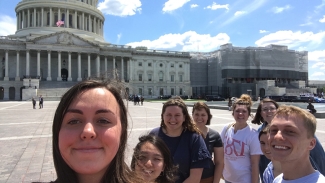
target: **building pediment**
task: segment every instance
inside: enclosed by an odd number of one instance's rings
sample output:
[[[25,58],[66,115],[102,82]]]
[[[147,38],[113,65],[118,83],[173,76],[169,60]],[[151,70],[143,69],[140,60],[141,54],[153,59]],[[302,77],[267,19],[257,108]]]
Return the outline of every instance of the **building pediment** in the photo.
[[[67,46],[67,45],[71,46],[90,47],[99,47],[99,45],[82,38],[72,33],[65,31],[60,31],[62,32],[57,32],[55,33],[42,36],[32,39],[34,40],[29,40],[31,41],[35,44],[48,45],[58,45]]]

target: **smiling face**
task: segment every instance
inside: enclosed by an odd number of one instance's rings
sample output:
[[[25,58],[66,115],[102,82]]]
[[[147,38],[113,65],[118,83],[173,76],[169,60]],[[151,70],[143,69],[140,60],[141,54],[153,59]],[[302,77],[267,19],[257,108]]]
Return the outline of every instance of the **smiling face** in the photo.
[[[208,114],[205,109],[201,108],[203,109],[197,109],[193,111],[195,112],[193,112],[192,116],[196,124],[199,128],[205,126],[207,124],[208,118]]]
[[[271,159],[272,158],[270,150],[270,147],[268,142],[268,138],[267,134],[262,134],[260,137],[260,144],[261,150],[265,156],[269,159]]]
[[[248,121],[249,116],[249,112],[246,105],[242,105],[236,104],[236,107],[233,112],[234,120],[235,118],[236,123],[242,124],[246,123],[247,119]]]
[[[266,102],[262,104],[261,109],[261,115],[266,122],[269,123],[271,122],[273,118],[277,108],[276,107],[274,103],[270,102]]]
[[[81,180],[83,175],[92,175],[101,178],[104,174],[107,168],[117,153],[120,144],[121,130],[121,123],[119,106],[114,96],[107,89],[101,88],[93,88],[85,91],[77,96],[68,108],[63,120],[59,133],[59,149],[62,157],[69,167],[75,171]]]
[[[135,171],[141,175],[146,182],[155,182],[156,179],[161,173],[164,169],[164,160],[163,156],[159,150],[152,144],[148,142],[146,142],[141,146],[138,157],[135,164]]]
[[[166,107],[165,111],[163,114],[163,120],[166,127],[167,134],[174,136],[174,135],[179,136],[181,133],[183,129],[182,125],[185,120],[185,117],[182,111],[182,108],[178,106],[170,106]]]
[[[269,130],[270,130],[269,141],[270,145],[270,149],[273,159],[277,161],[284,162],[298,161],[309,157],[309,151],[314,148],[315,143],[315,139],[312,137],[308,138],[307,134],[307,130],[303,124],[302,118],[297,117],[296,115],[291,115],[289,116],[282,114],[275,116],[271,123]]]

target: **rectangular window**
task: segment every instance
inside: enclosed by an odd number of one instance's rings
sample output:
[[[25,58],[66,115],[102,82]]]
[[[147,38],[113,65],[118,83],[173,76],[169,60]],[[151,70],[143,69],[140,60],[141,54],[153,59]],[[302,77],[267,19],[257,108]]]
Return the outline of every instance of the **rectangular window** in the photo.
[[[159,91],[160,95],[164,95],[164,91],[163,88],[160,88],[160,93]]]
[[[148,95],[152,95],[152,88],[148,88]]]
[[[179,93],[179,95],[183,95],[183,91],[182,88],[180,88]]]
[[[152,63],[148,63],[148,67],[151,67],[152,65]]]
[[[148,81],[152,81],[152,74],[148,74]]]
[[[174,65],[175,64],[171,63],[171,67],[174,67]]]
[[[171,88],[171,95],[175,95],[175,91],[174,88]]]
[[[139,74],[139,81],[142,81],[142,74]]]
[[[182,75],[179,75],[179,82],[183,82],[183,80]]]
[[[140,62],[139,61],[138,66],[142,66],[142,62]]]
[[[182,68],[182,64],[181,65],[180,63],[179,68]]]
[[[142,88],[139,88],[139,95],[143,95],[143,93],[141,92],[143,92]]]
[[[170,77],[172,83],[173,81],[174,83],[174,75],[171,75],[171,79]]]
[[[163,73],[161,71],[159,74],[159,81],[163,81]]]

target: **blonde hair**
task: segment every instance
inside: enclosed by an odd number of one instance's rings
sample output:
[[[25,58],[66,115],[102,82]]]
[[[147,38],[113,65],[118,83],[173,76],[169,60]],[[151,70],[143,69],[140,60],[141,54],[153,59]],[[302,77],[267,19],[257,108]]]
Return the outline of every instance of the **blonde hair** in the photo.
[[[232,109],[233,107],[233,113],[235,109],[236,109],[237,105],[245,105],[247,108],[249,113],[247,114],[251,115],[251,109],[252,103],[253,105],[252,99],[249,95],[245,94],[242,94],[239,99],[236,100],[233,104]]]

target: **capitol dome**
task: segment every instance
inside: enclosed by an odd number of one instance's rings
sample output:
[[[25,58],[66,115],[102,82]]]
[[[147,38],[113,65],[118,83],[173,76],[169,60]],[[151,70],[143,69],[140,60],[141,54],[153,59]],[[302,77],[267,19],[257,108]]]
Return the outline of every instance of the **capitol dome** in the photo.
[[[101,11],[97,9],[98,0],[23,0],[18,3],[15,9],[17,18],[17,30],[14,36],[21,37],[27,37],[31,38],[63,31],[67,31],[88,40],[95,40],[100,42],[104,42],[103,34],[104,30],[103,28],[105,19]]]

